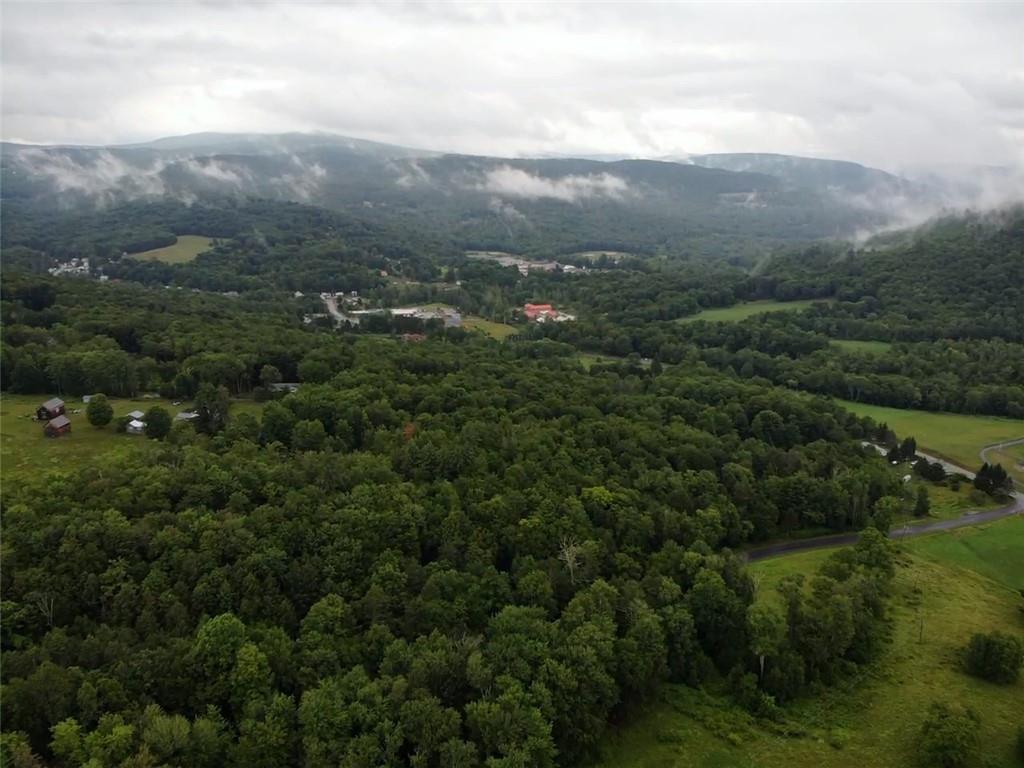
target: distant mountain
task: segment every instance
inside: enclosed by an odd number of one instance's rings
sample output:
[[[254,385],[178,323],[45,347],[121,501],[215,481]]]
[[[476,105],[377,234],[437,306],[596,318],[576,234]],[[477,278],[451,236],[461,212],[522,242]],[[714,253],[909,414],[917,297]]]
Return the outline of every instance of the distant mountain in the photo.
[[[362,155],[384,158],[415,157],[433,156],[439,153],[325,133],[285,133],[279,134],[202,132],[180,136],[160,138],[149,142],[113,146],[117,149],[151,149],[166,152],[201,154],[259,154],[264,155],[307,151],[329,147],[340,148]]]
[[[809,188],[855,194],[869,194],[883,191],[890,194],[922,195],[927,193],[925,188],[900,177],[881,170],[864,166],[854,162],[766,153],[721,153],[689,156],[689,161],[700,166],[735,171],[754,172],[775,176],[792,188]]]
[[[852,236],[893,226],[911,207],[916,213],[932,205],[927,186],[853,163],[764,154],[692,156],[687,162],[627,159],[546,158],[520,159],[444,154],[328,134],[240,134],[202,133],[122,146],[96,147],[49,147],[3,144],[0,165],[4,209],[46,211],[108,207],[139,200],[180,199],[190,204],[230,196],[296,201],[344,211],[365,220],[428,231],[461,247],[550,253],[602,249],[654,253],[737,255],[751,259],[756,251],[783,241]]]

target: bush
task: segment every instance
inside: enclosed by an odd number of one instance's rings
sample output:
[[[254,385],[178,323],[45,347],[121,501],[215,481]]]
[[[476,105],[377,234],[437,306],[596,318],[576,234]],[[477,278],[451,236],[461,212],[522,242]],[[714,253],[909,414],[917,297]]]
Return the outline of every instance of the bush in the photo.
[[[1024,643],[1016,637],[1000,632],[994,632],[989,634],[976,633],[971,638],[965,651],[965,665],[969,674],[994,682],[1008,684],[1015,682],[1018,678],[1021,666],[1024,661]]]
[[[922,727],[920,744],[922,764],[931,768],[935,766],[942,768],[960,768],[970,762],[978,746],[980,718],[971,710],[957,705],[934,703]]]
[[[104,427],[109,424],[113,417],[113,408],[104,394],[97,394],[92,396],[86,407],[86,415],[89,423],[95,427],[100,428]]]

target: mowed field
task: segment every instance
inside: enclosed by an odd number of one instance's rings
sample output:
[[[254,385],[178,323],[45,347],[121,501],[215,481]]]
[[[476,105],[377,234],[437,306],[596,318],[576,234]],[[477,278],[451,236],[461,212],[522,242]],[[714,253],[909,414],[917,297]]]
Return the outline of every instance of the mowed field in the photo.
[[[464,315],[462,325],[465,329],[482,332],[498,340],[502,340],[518,332],[515,327],[507,324],[488,320],[480,317]]]
[[[96,428],[89,424],[80,398],[66,398],[67,414],[72,424],[71,434],[53,438],[46,437],[43,433],[44,422],[34,421],[35,408],[53,395],[13,395],[5,393],[0,398],[0,468],[5,479],[17,476],[24,473],[76,468],[96,455],[122,447],[137,445],[148,440],[143,436],[116,432],[112,423],[103,428]],[[170,400],[154,398],[141,399],[111,399],[115,418],[134,410],[145,411],[157,404],[164,407],[173,415],[188,409],[187,402],[175,407]],[[250,400],[237,400],[232,403],[231,413],[248,411],[258,415],[263,405]],[[82,413],[72,413],[72,409],[80,409]]]
[[[899,559],[891,609],[893,637],[880,658],[854,679],[785,707],[782,723],[758,721],[720,695],[668,685],[659,700],[628,723],[604,739],[601,768],[893,768],[918,765],[916,742],[921,723],[932,701],[962,702],[980,714],[980,759],[974,765],[1001,768],[1017,766],[1014,748],[1024,700],[1024,679],[1011,686],[996,685],[966,675],[959,666],[959,651],[974,632],[1000,630],[1024,636],[1020,594],[1013,589],[1021,584],[1021,558],[1013,556],[1024,550],[1024,518],[1009,518],[987,526],[937,534],[906,542]],[[750,566],[757,579],[759,599],[777,600],[774,585],[788,573],[811,573],[830,552],[817,550],[763,561]]]
[[[760,300],[738,304],[728,307],[706,309],[694,315],[680,318],[678,322],[691,322],[699,320],[714,322],[736,322],[755,315],[771,312],[804,310],[820,300],[802,300],[786,302],[781,302],[773,300]]]
[[[986,445],[1024,437],[1024,421],[999,417],[933,412],[877,406],[836,399],[837,403],[858,415],[870,417],[880,423],[884,422],[901,438],[911,436],[915,438],[920,449],[937,454],[972,470],[977,469],[981,463],[980,450]],[[1016,478],[1024,482],[1024,473],[1017,469]],[[1003,464],[1008,471],[1014,468]]]
[[[844,351],[863,354],[881,355],[887,353],[892,347],[892,343],[883,341],[869,341],[836,339],[832,339],[831,344]]]
[[[154,260],[169,263],[184,263],[194,260],[197,255],[210,249],[213,243],[211,238],[193,235],[181,235],[173,245],[137,253],[129,254],[131,258],[142,260]]]

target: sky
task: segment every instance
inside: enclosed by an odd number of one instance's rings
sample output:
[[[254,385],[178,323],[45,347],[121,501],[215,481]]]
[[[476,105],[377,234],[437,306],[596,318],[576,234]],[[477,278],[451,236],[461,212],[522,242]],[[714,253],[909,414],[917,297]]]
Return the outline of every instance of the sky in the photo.
[[[1024,166],[1024,3],[778,4],[365,4],[213,2],[78,3],[4,2],[2,12],[2,136],[6,140],[40,143],[126,143],[200,131],[260,132],[323,131],[422,148],[504,156],[568,154],[674,157],[692,153],[758,151],[849,159],[893,170],[917,166],[980,164]]]

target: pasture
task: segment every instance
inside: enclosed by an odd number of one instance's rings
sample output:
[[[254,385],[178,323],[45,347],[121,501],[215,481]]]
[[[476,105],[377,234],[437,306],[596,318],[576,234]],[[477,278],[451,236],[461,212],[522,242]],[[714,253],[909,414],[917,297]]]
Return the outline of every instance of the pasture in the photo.
[[[175,264],[189,262],[195,259],[197,255],[210,249],[214,241],[208,237],[192,235],[182,235],[177,237],[177,241],[172,245],[142,252],[129,254],[131,258],[142,260],[152,260]]]
[[[1010,518],[982,527],[937,534],[906,542],[899,559],[891,609],[892,639],[880,658],[854,678],[785,707],[782,722],[760,721],[734,705],[712,685],[707,693],[676,685],[666,686],[656,702],[625,725],[611,731],[602,743],[601,768],[858,768],[869,765],[881,768],[916,765],[916,738],[928,707],[935,700],[959,701],[981,714],[981,765],[1004,768],[1017,765],[1014,749],[1024,691],[1024,679],[1011,686],[997,686],[966,675],[959,666],[958,652],[974,632],[998,629],[1024,635],[1020,616],[1021,596],[1009,587],[1020,583],[1021,565],[1013,555],[1024,547],[1024,519]],[[758,599],[775,600],[774,586],[787,573],[811,573],[830,551],[815,551],[761,561],[750,566],[758,585]]]
[[[15,395],[4,393],[0,399],[0,459],[5,480],[28,473],[41,473],[54,470],[75,469],[97,455],[122,447],[137,445],[148,441],[144,436],[116,433],[113,423],[101,428],[92,427],[86,418],[85,407],[80,398],[66,397],[67,414],[72,424],[71,434],[49,439],[43,433],[44,422],[34,421],[35,408],[52,395]],[[170,400],[157,398],[118,399],[111,398],[115,419],[133,410],[145,411],[156,405],[164,407],[173,415],[188,409],[186,403],[175,407]],[[231,414],[248,411],[258,415],[263,405],[250,400],[237,400],[232,402]],[[76,409],[81,409],[80,413],[72,413]]]
[[[837,403],[858,415],[870,417],[880,423],[885,422],[901,439],[910,435],[915,438],[920,449],[940,456],[975,471],[982,462],[979,451],[986,445],[1024,437],[1024,421],[999,417],[922,411],[878,406],[837,399]],[[1024,480],[1024,474],[1018,469],[1016,476],[1018,480]],[[1004,464],[1008,472],[1013,468]]]
[[[691,322],[699,320],[713,322],[737,322],[759,314],[784,311],[797,311],[809,308],[819,300],[802,300],[786,302],[771,300],[759,300],[726,307],[711,308],[703,310],[694,315],[681,318],[676,322]]]

